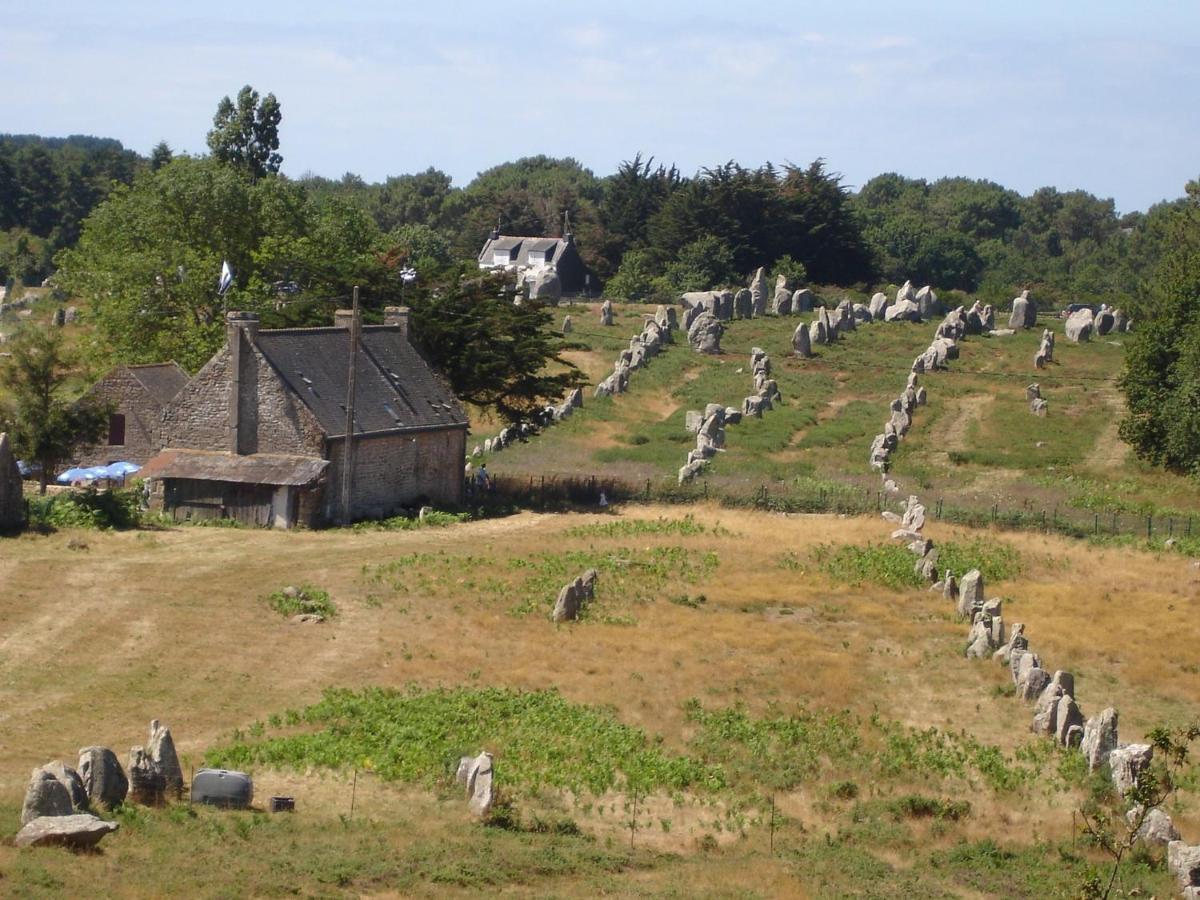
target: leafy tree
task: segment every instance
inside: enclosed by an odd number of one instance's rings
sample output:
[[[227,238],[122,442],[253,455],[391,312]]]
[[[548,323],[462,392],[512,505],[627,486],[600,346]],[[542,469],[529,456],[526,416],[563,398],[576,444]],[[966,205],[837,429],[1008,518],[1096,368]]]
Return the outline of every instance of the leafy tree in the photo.
[[[289,302],[311,301],[289,312],[288,324],[305,324],[311,316],[325,325],[329,307],[312,302],[315,298],[347,296],[353,284],[362,284],[370,294],[387,279],[379,258],[380,236],[366,211],[336,199],[315,204],[302,188],[275,175],[252,180],[244,170],[207,159],[179,157],[157,171],[144,171],[131,187],[121,187],[88,218],[78,245],[59,256],[63,288],[89,301],[98,332],[97,353],[110,361],[153,362],[171,358],[194,371],[221,343],[223,308],[242,308],[260,312],[266,325],[276,324],[276,303],[282,292]],[[228,260],[235,274],[235,285],[224,297],[217,295],[217,277],[223,260]]]
[[[1136,327],[1127,344],[1121,385],[1127,400],[1128,414],[1120,424],[1120,434],[1142,458],[1178,471],[1200,472],[1200,181],[1187,184],[1187,203],[1172,210],[1163,258],[1145,296],[1135,301],[1130,310]]]
[[[682,180],[677,169],[673,166],[668,169],[661,165],[653,169],[653,157],[643,161],[639,152],[632,160],[623,161],[615,174],[604,180],[601,220],[615,247],[610,259],[618,266],[622,263],[624,253],[631,249],[643,247],[647,241],[649,221],[658,211],[671,193],[680,185]]]
[[[258,92],[246,84],[238,94],[236,104],[227,96],[221,99],[213,119],[213,129],[208,133],[207,142],[214,158],[245,170],[254,178],[260,178],[279,171],[283,159],[278,152],[279,144],[278,128],[281,121],[280,105],[274,95],[269,93],[260,100]]]
[[[662,281],[668,292],[677,296],[681,292],[707,290],[732,281],[737,278],[733,252],[725,242],[713,235],[704,235],[682,248],[675,261],[667,266],[662,277]]]
[[[44,495],[49,478],[62,462],[69,460],[76,446],[96,441],[107,423],[108,409],[86,400],[71,404],[64,397],[66,382],[72,370],[72,361],[66,356],[58,331],[28,326],[8,346],[11,355],[0,361],[0,384],[8,394],[0,411],[0,422],[12,438],[15,454],[41,465],[40,490]]]
[[[516,304],[505,290],[506,280],[501,276],[478,276],[463,268],[435,287],[419,289],[410,299],[413,338],[434,365],[444,373],[457,397],[491,411],[509,422],[527,418],[534,410],[584,382],[583,374],[560,356],[561,345],[548,327],[553,315],[536,301]]]
[[[625,253],[617,273],[607,282],[605,292],[608,296],[637,302],[649,299],[655,290],[655,279],[661,275],[662,270],[651,250],[633,249]]]
[[[447,202],[455,192],[451,184],[451,176],[431,167],[420,173],[388,177],[384,183],[373,188],[370,194],[369,208],[381,230],[389,232],[401,226],[416,225],[438,228],[444,224]]]

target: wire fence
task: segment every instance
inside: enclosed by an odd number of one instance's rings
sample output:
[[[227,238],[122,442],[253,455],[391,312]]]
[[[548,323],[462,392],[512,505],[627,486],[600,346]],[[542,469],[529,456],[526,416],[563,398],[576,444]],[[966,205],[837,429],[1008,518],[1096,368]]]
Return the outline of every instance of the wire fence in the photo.
[[[551,474],[543,475],[496,475],[487,502],[540,510],[595,509],[614,503],[691,503],[708,500],[730,508],[751,508],[778,512],[862,515],[895,508],[901,498],[883,491],[848,484],[761,484],[753,489],[703,480],[681,485],[654,479],[636,480],[611,476]],[[967,526],[1050,532],[1076,537],[1125,536],[1150,540],[1184,539],[1198,536],[1196,516],[1129,512],[1102,512],[1057,505],[1042,507],[1028,502],[1020,507],[972,504],[962,499],[941,497],[929,504],[928,513],[934,519]]]

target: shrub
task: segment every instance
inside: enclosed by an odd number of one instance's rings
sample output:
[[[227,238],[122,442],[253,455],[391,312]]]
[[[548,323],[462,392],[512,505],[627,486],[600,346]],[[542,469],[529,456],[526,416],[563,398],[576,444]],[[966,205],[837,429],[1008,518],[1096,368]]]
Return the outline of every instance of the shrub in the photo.
[[[270,594],[266,599],[267,604],[277,612],[286,617],[305,614],[313,614],[328,618],[334,617],[337,610],[327,591],[305,584],[299,587],[289,586]]]
[[[133,528],[140,524],[142,517],[138,491],[134,489],[98,490],[92,486],[78,491],[34,498],[29,502],[29,520],[32,527],[49,529],[66,528],[89,528],[94,529]]]

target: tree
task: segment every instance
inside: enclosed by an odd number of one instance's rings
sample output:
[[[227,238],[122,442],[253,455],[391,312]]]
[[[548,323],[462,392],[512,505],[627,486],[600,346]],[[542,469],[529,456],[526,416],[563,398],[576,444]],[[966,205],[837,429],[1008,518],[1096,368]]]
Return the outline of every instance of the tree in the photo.
[[[252,180],[244,170],[204,158],[178,157],[157,171],[143,171],[132,186],[119,188],[87,219],[78,246],[59,255],[61,285],[89,302],[98,331],[97,354],[110,362],[159,362],[170,358],[195,371],[222,341],[222,309],[237,308],[260,312],[266,325],[276,324],[276,302],[282,291],[290,302],[347,296],[355,283],[373,293],[384,276],[378,256],[382,238],[367,212],[335,198],[316,204],[300,186],[274,175]],[[303,316],[287,318],[287,324],[328,323],[328,304],[310,303]],[[235,286],[223,296],[217,294],[217,276],[225,259],[235,272]]]
[[[1111,776],[1105,767],[1101,776],[1101,789],[1093,794],[1080,810],[1084,831],[1113,861],[1106,881],[1100,877],[1091,877],[1082,887],[1082,897],[1104,900],[1111,896],[1120,874],[1122,861],[1142,839],[1141,831],[1152,813],[1163,808],[1176,791],[1179,779],[1187,771],[1191,746],[1200,736],[1200,725],[1194,724],[1180,728],[1156,727],[1147,736],[1155,752],[1154,764],[1141,768],[1127,797],[1116,798],[1112,789]]]
[[[1134,301],[1129,311],[1136,326],[1126,345],[1125,366],[1120,385],[1126,396],[1128,411],[1120,426],[1120,434],[1143,459],[1181,472],[1200,472],[1200,181],[1187,184],[1187,203],[1172,211],[1163,258],[1145,296]]]
[[[477,276],[463,268],[441,284],[415,292],[409,300],[412,310],[412,330],[415,342],[435,366],[447,377],[457,398],[493,412],[506,421],[521,421],[547,402],[561,398],[565,392],[584,383],[583,374],[560,356],[561,343],[550,330],[551,313],[538,302],[513,303],[503,276]]]
[[[151,152],[150,161],[150,166],[151,170],[156,171],[164,166],[172,160],[174,155],[169,145],[165,140],[162,140],[155,145]]]
[[[16,455],[41,464],[40,489],[44,495],[49,478],[60,465],[69,459],[77,446],[98,440],[107,423],[108,409],[88,400],[70,404],[64,397],[64,388],[73,363],[65,354],[58,331],[28,326],[8,345],[11,355],[0,363],[0,386],[6,389],[7,397],[4,408],[0,410],[0,422],[9,433]]]
[[[247,84],[239,91],[236,104],[227,96],[221,99],[213,119],[214,128],[207,135],[207,143],[214,157],[224,163],[242,168],[256,179],[279,171],[283,159],[278,152],[279,144],[278,128],[281,121],[280,105],[274,95],[269,93],[260,100],[257,91]]]

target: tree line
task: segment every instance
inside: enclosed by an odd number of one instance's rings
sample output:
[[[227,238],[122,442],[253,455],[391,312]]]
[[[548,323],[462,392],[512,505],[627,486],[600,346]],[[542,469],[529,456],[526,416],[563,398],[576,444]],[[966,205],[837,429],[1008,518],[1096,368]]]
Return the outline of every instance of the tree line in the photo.
[[[332,307],[361,284],[372,315],[390,302],[411,305],[439,364],[451,371],[461,395],[492,398],[514,390],[502,414],[515,418],[559,386],[536,376],[558,352],[549,342],[514,340],[529,351],[501,358],[485,335],[526,334],[546,313],[514,318],[497,285],[481,278],[473,262],[490,230],[519,235],[557,235],[567,227],[607,296],[636,301],[671,301],[682,291],[740,284],[761,264],[803,282],[872,288],[906,280],[975,293],[988,302],[1006,303],[1017,288],[1028,287],[1045,309],[1081,302],[1121,304],[1148,326],[1159,320],[1170,335],[1191,335],[1193,257],[1186,257],[1195,196],[1119,216],[1113,202],[1084,192],[1042,188],[1027,196],[989,181],[950,177],[930,182],[884,173],[855,190],[819,158],[806,165],[745,167],[730,160],[690,175],[637,153],[602,178],[571,158],[529,157],[491,167],[461,188],[437,168],[369,183],[351,173],[334,180],[309,174],[293,179],[279,175],[279,102],[248,87],[217,106],[207,156],[175,156],[161,143],[146,161],[111,140],[6,138],[0,144],[0,226],[47,243],[64,290],[88,301],[98,358],[141,363],[173,358],[194,371],[220,343],[223,310],[234,307],[260,311],[266,326],[326,324]],[[1138,359],[1148,340],[1137,336],[1125,382],[1135,414],[1125,433],[1142,454],[1177,468],[1191,466],[1192,448],[1188,400],[1169,407],[1164,395],[1189,384],[1190,349],[1175,341],[1180,357]],[[455,320],[490,323],[466,349],[448,325]],[[226,259],[236,273],[231,290],[218,296],[215,276]],[[418,273],[415,284],[401,276],[410,268]]]

